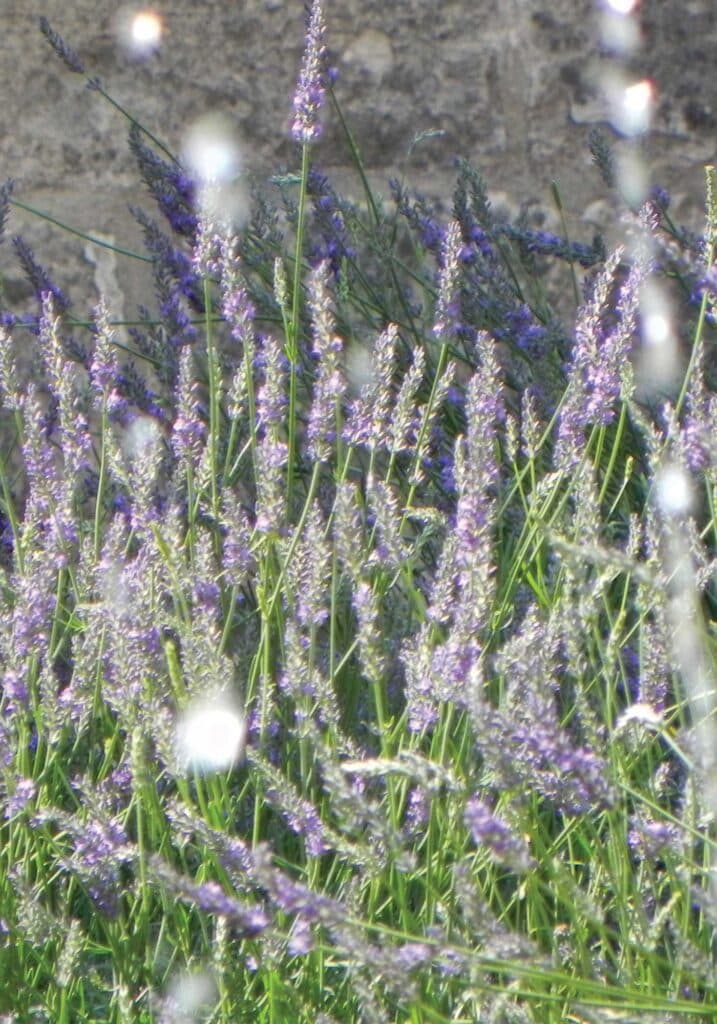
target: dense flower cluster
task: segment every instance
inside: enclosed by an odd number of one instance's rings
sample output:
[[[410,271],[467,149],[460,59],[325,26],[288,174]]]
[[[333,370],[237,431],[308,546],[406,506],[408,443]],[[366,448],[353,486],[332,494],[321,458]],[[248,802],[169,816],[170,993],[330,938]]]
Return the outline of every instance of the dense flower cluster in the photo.
[[[262,201],[238,236],[198,215],[193,182],[133,121],[129,143],[167,229],[138,209],[157,298],[124,336],[104,297],[85,321],[21,238],[12,245],[30,286],[27,312],[0,312],[0,1011],[21,1019],[190,1019],[189,976],[215,979],[200,989],[214,1019],[333,1020],[465,1019],[550,1023],[606,1008],[631,1013],[702,1014],[714,989],[710,744],[713,718],[711,630],[699,617],[714,605],[717,404],[711,386],[707,315],[701,316],[684,386],[659,401],[636,401],[634,358],[644,329],[646,282],[677,260],[685,281],[701,280],[706,315],[715,285],[711,246],[661,242],[667,199],[654,194],[631,220],[637,244],[612,253],[496,216],[479,173],[461,162],[450,218],[395,185],[396,218],[343,201],[304,155],[298,204],[291,174],[281,179],[283,216]],[[323,5],[313,0],[294,108],[293,137],[305,145],[318,139],[326,84]],[[523,284],[543,259],[596,268],[570,331]],[[43,20],[48,42],[72,72],[84,70],[76,55]],[[12,208],[10,185],[0,188],[0,230]],[[717,175],[707,238],[717,239]],[[614,171],[602,144],[592,141],[605,175]],[[6,977],[18,1004],[6,1011]]]

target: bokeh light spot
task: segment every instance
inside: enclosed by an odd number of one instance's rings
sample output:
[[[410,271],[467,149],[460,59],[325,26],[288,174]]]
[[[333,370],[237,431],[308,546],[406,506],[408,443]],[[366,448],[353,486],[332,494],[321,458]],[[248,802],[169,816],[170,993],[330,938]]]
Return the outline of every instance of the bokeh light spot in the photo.
[[[249,193],[242,173],[243,167],[242,148],[234,122],[229,117],[219,114],[209,114],[194,122],[185,134],[182,149],[183,161],[197,184],[196,202],[198,210],[202,217],[211,223],[225,225],[236,231],[244,226],[249,217]]]
[[[223,701],[214,701],[194,705],[187,709],[178,721],[177,738],[180,759],[185,767],[203,773],[222,771],[233,767],[240,759],[243,753],[246,735],[246,724],[244,718],[234,707]]]
[[[351,388],[354,393],[359,394],[363,388],[372,383],[374,376],[374,371],[370,354],[366,346],[356,343],[352,343],[345,348],[345,371]]]
[[[656,497],[658,505],[665,515],[678,516],[687,514],[691,510],[693,499],[693,493],[690,479],[686,471],[678,465],[673,463],[668,463],[658,473],[656,479]]]
[[[604,46],[622,55],[630,54],[639,48],[641,41],[641,35],[640,28],[635,19],[625,17],[611,10],[607,10],[602,14],[600,26],[601,35]]]
[[[157,46],[160,41],[162,33],[162,24],[160,18],[153,11],[143,11],[137,13],[132,21],[132,37],[135,43],[139,47],[150,47]]]
[[[647,78],[627,86],[623,91],[618,117],[619,125],[626,134],[641,134],[648,130],[654,94],[654,89],[652,84]]]
[[[649,194],[650,180],[648,170],[639,155],[631,150],[623,151],[616,153],[616,172],[619,188],[626,201],[630,206],[637,207],[643,203]]]
[[[639,384],[645,395],[649,396],[673,385],[679,371],[679,350],[670,311],[670,303],[662,285],[652,278],[648,278],[640,290],[640,307],[642,344],[639,355],[638,372]]]
[[[617,14],[624,15],[628,15],[634,12],[638,5],[639,0],[606,0],[606,4],[608,8]]]
[[[213,976],[207,972],[193,974],[187,973],[176,976],[168,986],[166,1013],[162,1019],[177,1024],[189,1024],[193,1021],[206,1019],[208,1011],[218,997],[217,985]]]
[[[148,57],[156,53],[161,44],[164,28],[163,22],[160,16],[150,8],[142,9],[122,7],[115,18],[116,34],[121,45],[129,55],[139,59]]]
[[[201,184],[223,184],[235,181],[242,169],[242,155],[235,128],[230,119],[221,115],[211,114],[198,119],[186,132],[183,144],[183,154],[189,170]]]

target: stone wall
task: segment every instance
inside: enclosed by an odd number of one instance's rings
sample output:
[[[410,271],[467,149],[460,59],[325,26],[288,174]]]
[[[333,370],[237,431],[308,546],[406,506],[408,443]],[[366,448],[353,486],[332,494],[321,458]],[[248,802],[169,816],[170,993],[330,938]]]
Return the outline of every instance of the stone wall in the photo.
[[[494,198],[513,207],[527,199],[551,208],[550,184],[558,181],[573,235],[584,240],[611,222],[611,205],[587,151],[586,138],[592,125],[604,125],[608,114],[596,83],[601,62],[594,0],[401,0],[393,5],[375,0],[325,0],[329,47],[340,74],[336,90],[374,183],[385,195],[387,178],[398,175],[428,195],[449,197],[455,155],[465,156],[483,171]],[[162,15],[166,29],[161,50],[146,63],[133,62],[118,46],[112,23],[118,6],[105,0],[45,0],[34,14],[11,0],[0,0],[0,180],[12,175],[17,180],[16,197],[84,231],[132,248],[140,245],[138,230],[127,214],[127,203],[146,201],[126,141],[126,121],[58,62],[37,28],[36,14],[43,12],[117,101],[177,151],[187,125],[207,111],[220,111],[236,120],[247,163],[260,178],[297,165],[297,152],[288,139],[289,112],[303,45],[303,2],[293,0],[158,0],[154,9]],[[717,42],[717,11],[712,0],[645,0],[640,11],[644,44],[633,64],[634,72],[651,76],[658,86],[657,112],[643,149],[655,180],[673,190],[675,214],[699,226],[703,201],[703,164],[715,159],[717,79],[710,71]],[[78,302],[107,292],[114,316],[133,315],[136,302],[150,299],[146,267],[85,242],[16,209],[8,233],[22,232]],[[314,157],[340,188],[357,196],[360,191],[336,117],[330,116]],[[6,240],[0,257],[9,295],[22,302],[23,290]],[[443,133],[426,138],[408,155],[413,136],[430,130]]]

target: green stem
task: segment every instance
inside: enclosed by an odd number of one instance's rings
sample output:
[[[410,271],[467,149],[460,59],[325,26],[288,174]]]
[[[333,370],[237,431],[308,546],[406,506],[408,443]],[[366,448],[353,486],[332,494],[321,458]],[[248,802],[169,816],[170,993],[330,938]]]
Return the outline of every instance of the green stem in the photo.
[[[309,164],[309,146],[305,143],[302,148],[302,162],[296,235],[296,243],[290,333],[286,340],[286,354],[290,364],[288,424],[288,465],[286,491],[287,497],[287,512],[291,515],[291,506],[296,440],[296,394],[297,384],[296,380],[299,346],[301,299],[301,284],[304,225],[306,213],[306,199]]]
[[[54,225],[71,234],[90,242],[95,245],[105,248],[122,255],[145,262],[154,263],[155,259],[112,244],[74,228],[48,214],[18,200],[10,199],[10,204]]]

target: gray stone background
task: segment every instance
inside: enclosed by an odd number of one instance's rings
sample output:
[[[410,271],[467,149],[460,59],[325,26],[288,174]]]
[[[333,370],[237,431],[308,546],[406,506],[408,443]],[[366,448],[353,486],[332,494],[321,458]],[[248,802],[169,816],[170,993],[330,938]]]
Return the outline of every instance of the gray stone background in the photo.
[[[485,175],[493,199],[515,210],[521,201],[532,201],[548,209],[547,226],[556,226],[549,185],[558,181],[573,237],[589,242],[596,227],[613,235],[619,227],[613,204],[591,163],[586,141],[591,126],[606,126],[608,114],[597,80],[609,60],[600,51],[596,0],[395,0],[325,0],[329,49],[340,74],[336,90],[376,188],[388,196],[387,178],[404,173],[409,184],[434,197],[450,198],[455,155],[467,156]],[[282,169],[297,169],[298,154],[288,135],[292,97],[303,46],[303,0],[159,0],[153,7],[165,20],[162,49],[146,63],[134,62],[118,47],[113,25],[118,5],[107,0],[46,0],[31,10],[18,0],[0,0],[0,179],[15,177],[17,198],[81,230],[139,249],[140,233],[127,212],[127,204],[140,202],[153,214],[126,143],[127,125],[120,115],[58,62],[37,27],[37,16],[44,13],[116,100],[178,152],[185,127],[202,114],[216,110],[234,118],[243,141],[246,163],[261,180]],[[704,164],[716,160],[717,78],[713,71],[717,40],[716,0],[644,0],[639,13],[643,43],[628,70],[654,79],[659,94],[652,129],[641,144],[654,181],[672,190],[674,216],[699,229],[704,205]],[[145,266],[87,243],[16,209],[6,235],[22,232],[79,306],[105,292],[115,317],[133,316],[137,301],[147,302],[152,294]],[[347,194],[361,195],[336,118],[329,118],[314,159]],[[23,289],[6,236],[0,255],[0,267],[9,295],[22,303]],[[431,129],[445,133],[425,140],[408,156],[410,142],[417,133]]]

